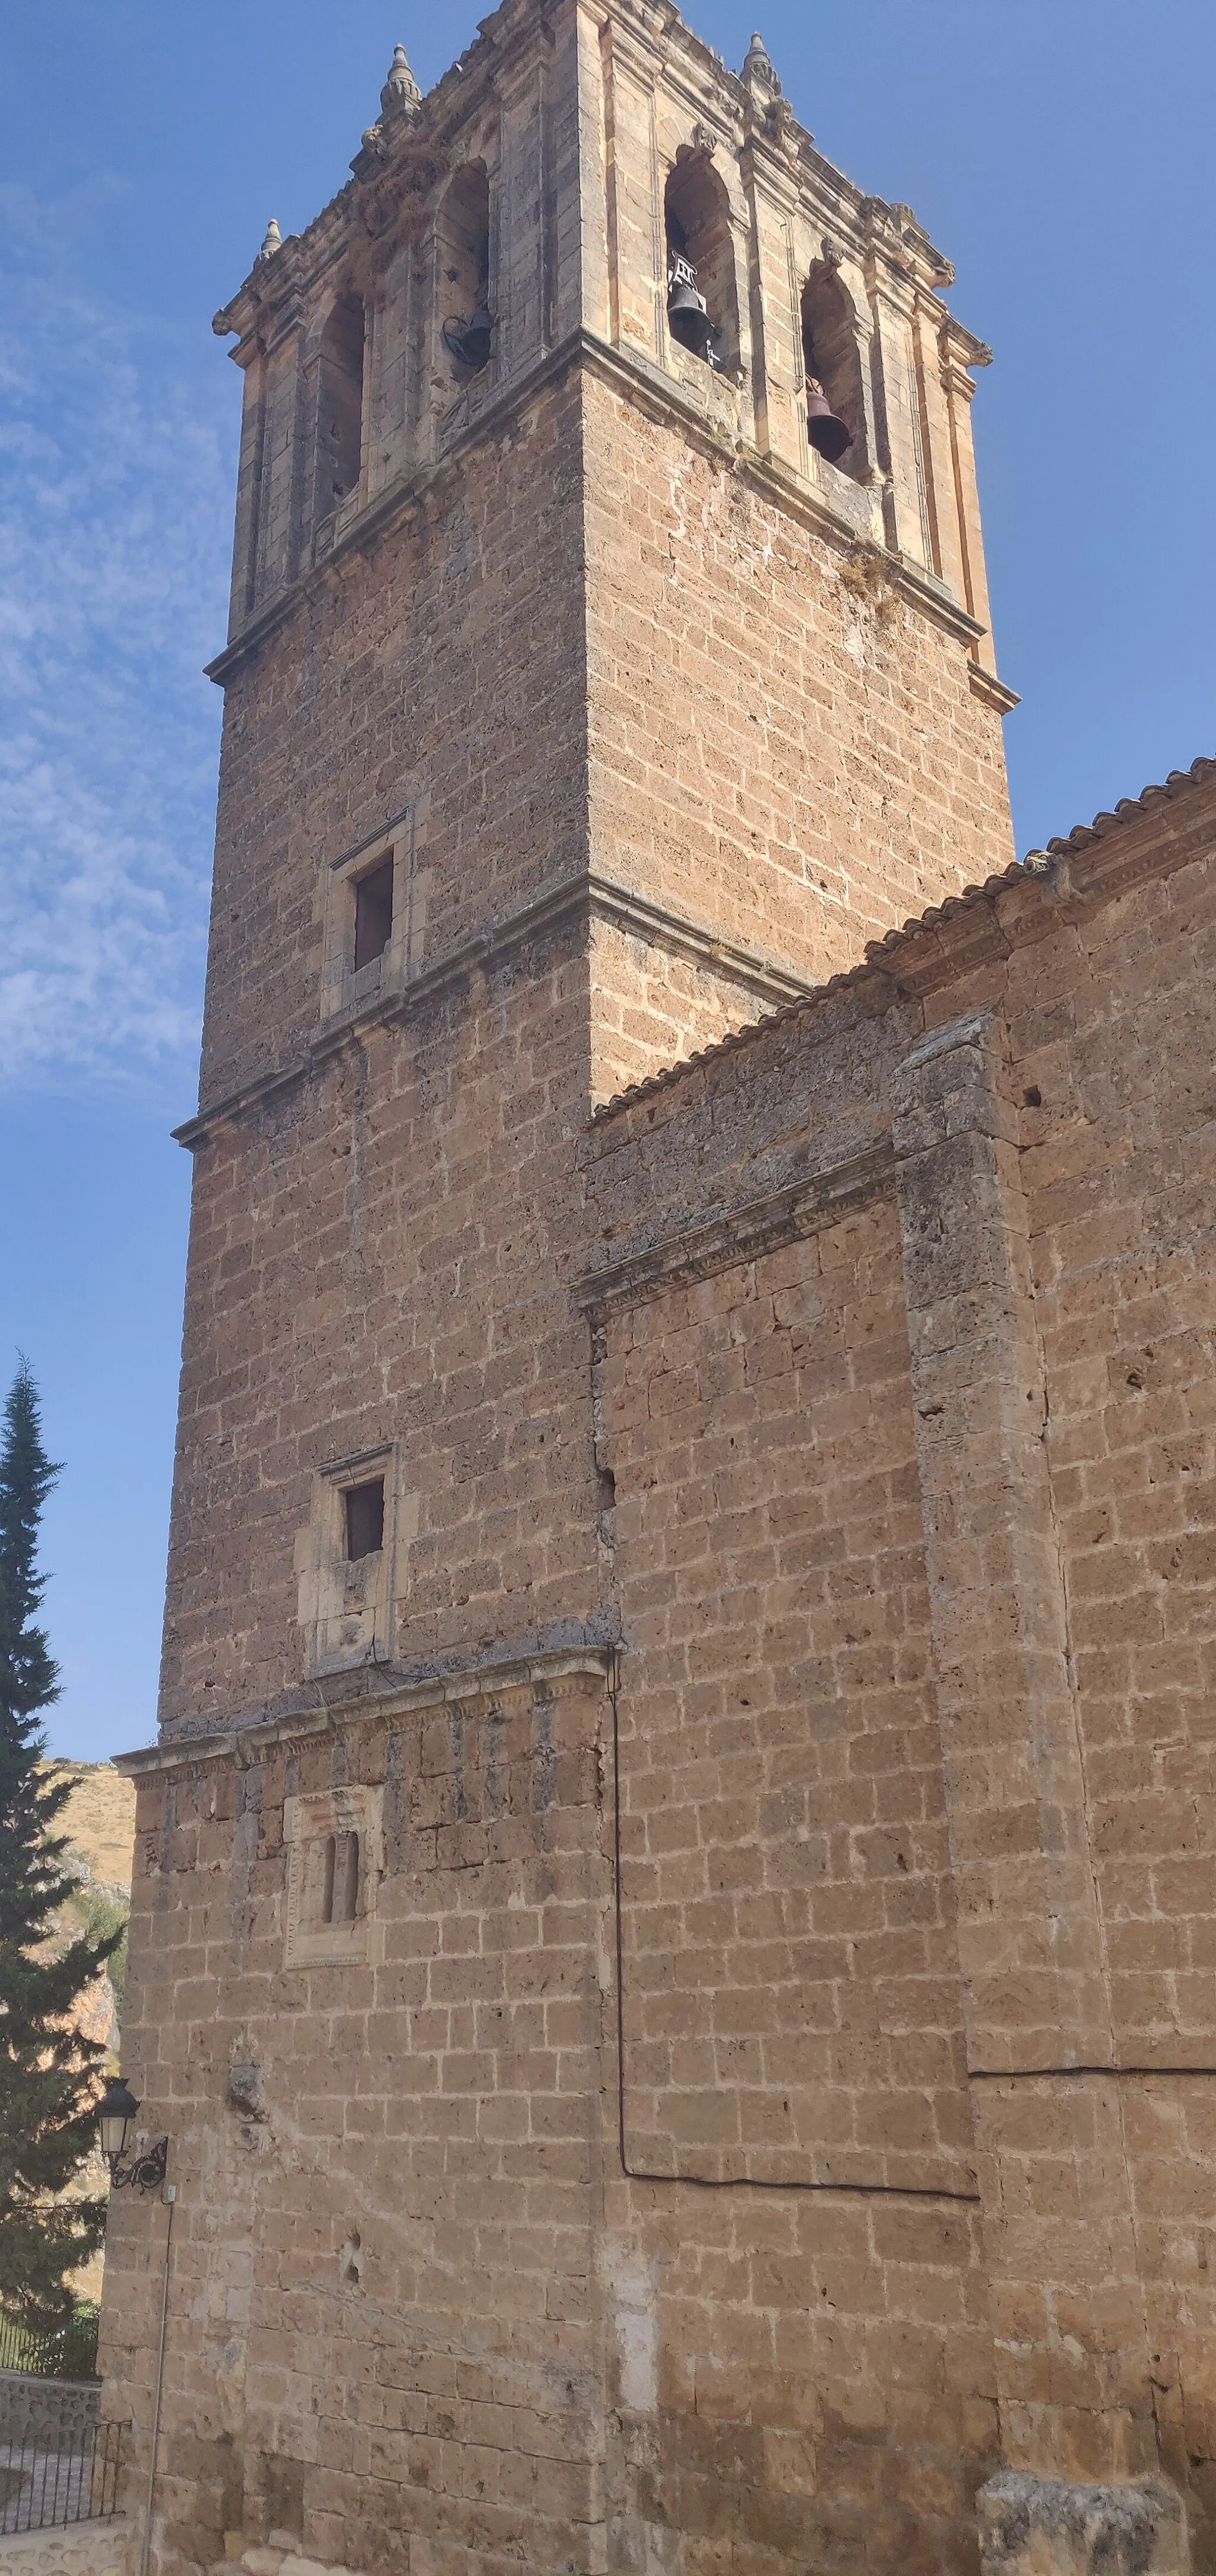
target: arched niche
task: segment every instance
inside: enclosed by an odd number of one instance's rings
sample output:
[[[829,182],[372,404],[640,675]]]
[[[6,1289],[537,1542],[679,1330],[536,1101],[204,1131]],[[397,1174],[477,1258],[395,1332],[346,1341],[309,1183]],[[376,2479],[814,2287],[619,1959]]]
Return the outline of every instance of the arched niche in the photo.
[[[867,481],[871,462],[867,447],[867,422],[862,359],[854,303],[833,266],[825,262],[813,266],[804,288],[802,300],[802,338],[807,378],[821,384],[832,413],[845,423],[852,441],[839,459],[837,468],[859,481]]]
[[[455,173],[440,202],[436,230],[439,342],[461,381],[481,371],[492,355],[494,322],[490,307],[491,221],[489,176],[484,162],[466,164]]]
[[[695,274],[696,291],[704,301],[712,336],[705,354],[708,363],[717,370],[734,375],[740,362],[740,325],[735,253],[727,189],[706,153],[683,149],[669,174],[665,194],[669,319],[673,292],[683,264]]]
[[[315,520],[319,525],[359,486],[362,467],[364,379],[366,319],[362,298],[348,291],[337,298],[326,323],[319,349],[315,500]]]

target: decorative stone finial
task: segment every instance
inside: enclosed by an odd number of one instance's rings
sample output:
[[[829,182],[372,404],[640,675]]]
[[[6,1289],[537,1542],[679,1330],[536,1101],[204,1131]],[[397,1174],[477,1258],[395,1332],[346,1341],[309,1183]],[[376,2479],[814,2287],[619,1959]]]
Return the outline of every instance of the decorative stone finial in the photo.
[[[381,93],[381,104],[385,115],[391,114],[403,108],[420,103],[421,93],[408,62],[404,46],[399,43],[395,47],[389,74]]]
[[[750,85],[761,86],[776,94],[780,94],[781,84],[760,34],[756,31],[753,35],[743,68],[743,77]]]
[[[282,247],[282,238],[276,217],[271,217],[258,256],[259,261],[266,260],[274,256]]]

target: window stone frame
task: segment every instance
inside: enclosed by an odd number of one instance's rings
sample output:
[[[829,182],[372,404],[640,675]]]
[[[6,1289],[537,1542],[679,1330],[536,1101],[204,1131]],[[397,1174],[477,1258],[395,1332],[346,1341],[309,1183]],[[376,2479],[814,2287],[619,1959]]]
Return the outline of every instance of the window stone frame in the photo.
[[[309,1679],[391,1661],[394,1650],[399,1547],[403,1517],[399,1507],[398,1443],[387,1442],[329,1463],[315,1472],[309,1523],[297,1538],[295,1564],[298,1583],[297,1618],[304,1635],[304,1672]],[[346,1492],[382,1475],[384,1482],[384,1539],[379,1553],[352,1560],[346,1555]]]
[[[355,1012],[403,990],[420,954],[424,919],[417,874],[418,808],[413,804],[353,849],[327,864],[324,873],[323,958],[320,1007],[322,1022]],[[393,866],[393,924],[387,949],[357,972],[354,967],[355,886],[390,859]]]
[[[379,1788],[342,1786],[328,1791],[287,1797],[283,1804],[283,1833],[287,1859],[284,1910],[284,1969],[373,1962],[377,1944],[376,1903],[383,1870],[382,1792]],[[355,1919],[327,1923],[310,1912],[310,1891],[317,1878],[317,1862],[330,1835],[354,1833],[359,1841],[359,1892]]]

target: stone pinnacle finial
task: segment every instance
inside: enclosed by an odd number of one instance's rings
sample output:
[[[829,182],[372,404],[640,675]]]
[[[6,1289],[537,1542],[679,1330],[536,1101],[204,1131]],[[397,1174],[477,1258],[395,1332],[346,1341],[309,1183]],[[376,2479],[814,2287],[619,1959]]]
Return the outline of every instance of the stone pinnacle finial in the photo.
[[[268,224],[267,230],[258,255],[259,260],[269,259],[282,248],[282,239],[277,219],[272,216]]]
[[[753,35],[743,69],[743,78],[751,84],[760,85],[777,94],[781,92],[781,84],[760,34],[756,31]]]
[[[381,93],[381,106],[386,115],[400,109],[421,102],[421,93],[408,62],[404,46],[399,43],[395,46],[389,74]]]

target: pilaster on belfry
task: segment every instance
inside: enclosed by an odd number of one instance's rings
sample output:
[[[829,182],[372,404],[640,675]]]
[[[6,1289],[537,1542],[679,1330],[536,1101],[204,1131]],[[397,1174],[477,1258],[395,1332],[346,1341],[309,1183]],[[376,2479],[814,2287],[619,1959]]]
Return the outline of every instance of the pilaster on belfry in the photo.
[[[973,440],[969,415],[976,389],[969,365],[989,363],[988,351],[960,350],[947,324],[939,330],[940,380],[948,409],[949,455],[953,473],[956,508],[951,524],[956,527],[959,552],[957,577],[969,612],[986,632],[991,618]]]
[[[794,224],[798,201],[796,176],[789,155],[752,123],[739,159],[750,212],[753,250],[748,269],[751,338],[757,377],[755,432],[758,450],[781,458],[793,469],[805,474],[810,470],[805,417],[800,401],[805,375],[802,356]]]

